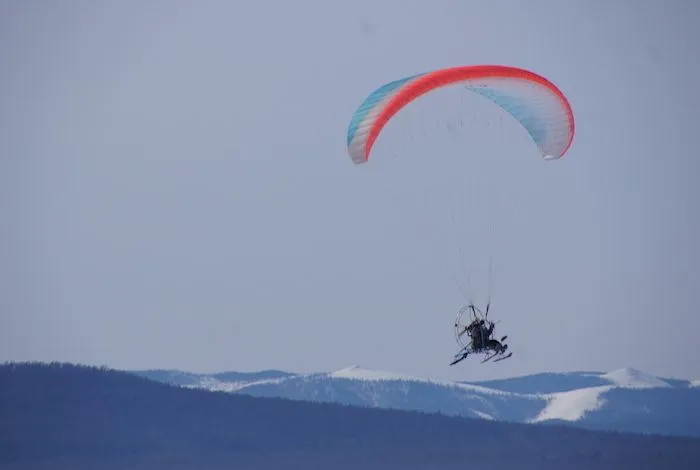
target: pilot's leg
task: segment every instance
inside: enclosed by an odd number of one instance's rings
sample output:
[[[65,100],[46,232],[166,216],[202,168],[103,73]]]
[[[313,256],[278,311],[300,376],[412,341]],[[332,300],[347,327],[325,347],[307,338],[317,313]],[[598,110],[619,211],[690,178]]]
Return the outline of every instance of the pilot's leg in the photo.
[[[488,350],[489,349],[491,349],[495,351],[499,351],[503,349],[502,345],[499,341],[494,339],[490,339],[487,343]]]

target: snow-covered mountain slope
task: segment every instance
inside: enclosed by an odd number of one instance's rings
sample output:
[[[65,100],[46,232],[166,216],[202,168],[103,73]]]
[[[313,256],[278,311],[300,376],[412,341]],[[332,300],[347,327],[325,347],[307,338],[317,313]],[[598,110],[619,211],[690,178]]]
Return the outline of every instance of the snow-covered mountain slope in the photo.
[[[584,418],[588,412],[599,410],[605,402],[601,397],[603,393],[608,391],[613,387],[609,386],[599,386],[549,394],[547,398],[547,404],[531,422],[544,422],[553,420],[572,421],[578,421]]]
[[[255,372],[224,372],[212,374],[201,374],[185,372],[174,370],[138,370],[131,373],[156,381],[168,383],[181,386],[197,388],[203,388],[215,391],[223,391],[234,392],[249,385],[257,383],[274,383],[288,377],[295,376],[296,374],[275,370],[270,370]]]
[[[628,388],[647,388],[670,387],[670,384],[654,376],[632,368],[624,368],[601,375],[601,378],[610,382],[617,387]]]
[[[623,431],[700,436],[700,388],[689,381],[659,378],[632,368],[625,368],[606,373],[594,372],[548,373],[475,383],[455,382],[415,377],[353,366],[329,373],[297,374],[279,371],[252,373],[193,374],[174,371],[141,371],[137,374],[156,380],[188,387],[318,402],[334,402],[352,405],[433,412],[466,417],[542,424],[567,422],[573,425],[591,428]]]

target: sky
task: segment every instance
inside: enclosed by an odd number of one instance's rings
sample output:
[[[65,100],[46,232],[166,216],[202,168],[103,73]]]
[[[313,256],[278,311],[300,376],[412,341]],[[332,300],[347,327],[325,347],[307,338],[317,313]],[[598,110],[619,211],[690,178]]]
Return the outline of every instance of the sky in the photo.
[[[695,290],[700,283],[700,202],[698,136],[698,3],[677,2],[672,9],[660,1],[523,1],[391,0],[253,2],[159,0],[120,2],[70,0],[63,2],[1,2],[0,11],[0,361],[69,361],[128,369],[165,368],[202,372],[280,369],[299,372],[330,371],[351,365],[434,378],[474,380],[550,371],[611,370],[628,366],[666,377],[700,379],[700,318]],[[456,88],[426,96],[397,116],[378,140],[369,164],[354,167],[346,151],[346,132],[351,115],[369,93],[390,80],[443,67],[484,63],[520,66],[550,78],[569,97],[577,122],[571,150],[560,161],[542,161],[524,130],[493,105]],[[493,366],[467,361],[449,368],[456,346],[452,326],[457,313],[472,292],[483,303],[490,293],[498,335],[507,334],[513,358]]]

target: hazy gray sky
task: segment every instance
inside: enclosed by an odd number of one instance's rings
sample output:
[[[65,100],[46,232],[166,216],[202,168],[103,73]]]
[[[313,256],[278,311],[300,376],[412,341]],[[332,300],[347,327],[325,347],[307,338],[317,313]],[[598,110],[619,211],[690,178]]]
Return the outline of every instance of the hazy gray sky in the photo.
[[[195,371],[282,369],[302,372],[338,369],[351,364],[418,375],[467,380],[554,370],[610,370],[628,365],[665,376],[700,378],[697,297],[700,232],[698,134],[698,3],[651,1],[454,1],[362,0],[352,1],[87,1],[3,1],[0,7],[0,281],[0,360],[63,360],[131,368],[177,368]],[[367,94],[387,81],[439,67],[497,62],[527,68],[551,78],[570,98],[576,118],[576,138],[562,161],[542,162],[523,130],[482,100],[453,101],[440,94],[422,101],[387,129],[368,165],[353,167],[345,148],[348,120]],[[451,323],[464,300],[413,223],[421,223],[423,210],[391,211],[429,179],[427,160],[454,153],[463,144],[464,159],[452,159],[449,188],[493,185],[466,200],[470,216],[459,219],[484,227],[490,213],[496,220],[493,314],[515,353],[511,360],[490,367],[466,362],[452,369],[447,365],[456,350]],[[459,104],[472,121],[451,140],[441,136]],[[425,156],[423,168],[399,166],[403,152]],[[466,250],[483,257],[484,240],[462,236]],[[450,228],[447,216],[428,221],[429,228]]]

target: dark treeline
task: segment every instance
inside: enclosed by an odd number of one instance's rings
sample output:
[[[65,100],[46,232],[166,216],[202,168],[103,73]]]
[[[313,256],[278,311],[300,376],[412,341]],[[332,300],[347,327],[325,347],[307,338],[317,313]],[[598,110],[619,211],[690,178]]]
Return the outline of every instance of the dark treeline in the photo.
[[[565,426],[538,426],[450,417],[440,415],[364,408],[238,395],[183,388],[155,382],[126,372],[69,364],[13,363],[0,366],[0,468],[5,469],[161,469],[263,469],[311,468],[356,469],[460,469],[486,466],[489,470],[538,469],[700,469],[700,439],[636,435],[581,430]]]

